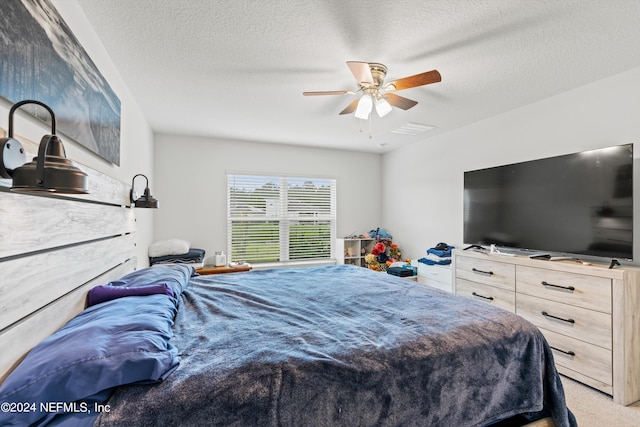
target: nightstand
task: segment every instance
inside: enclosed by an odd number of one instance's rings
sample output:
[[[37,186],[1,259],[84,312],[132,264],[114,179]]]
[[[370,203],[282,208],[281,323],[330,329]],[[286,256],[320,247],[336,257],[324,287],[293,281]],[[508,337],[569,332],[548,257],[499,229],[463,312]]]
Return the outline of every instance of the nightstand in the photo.
[[[250,271],[252,267],[249,265],[240,265],[231,267],[229,266],[206,266],[207,265],[195,271],[201,275],[224,274],[228,273],[245,272]]]

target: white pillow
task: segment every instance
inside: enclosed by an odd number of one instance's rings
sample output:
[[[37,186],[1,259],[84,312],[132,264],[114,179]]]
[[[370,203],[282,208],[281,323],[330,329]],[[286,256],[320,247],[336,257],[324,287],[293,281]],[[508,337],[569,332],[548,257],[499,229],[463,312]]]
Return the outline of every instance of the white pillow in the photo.
[[[148,257],[157,257],[171,255],[180,255],[188,253],[190,249],[190,243],[184,240],[178,239],[170,239],[167,240],[155,242],[149,246],[148,253]]]

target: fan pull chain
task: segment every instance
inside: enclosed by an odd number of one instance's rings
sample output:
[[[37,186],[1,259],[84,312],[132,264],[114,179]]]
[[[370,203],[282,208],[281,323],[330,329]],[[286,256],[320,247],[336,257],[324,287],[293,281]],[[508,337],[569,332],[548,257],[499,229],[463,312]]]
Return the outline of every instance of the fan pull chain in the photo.
[[[370,114],[368,120],[367,118],[369,125],[369,138],[372,139],[372,114]],[[363,128],[362,124],[364,120],[365,119],[359,119],[359,132],[362,133],[363,133]]]

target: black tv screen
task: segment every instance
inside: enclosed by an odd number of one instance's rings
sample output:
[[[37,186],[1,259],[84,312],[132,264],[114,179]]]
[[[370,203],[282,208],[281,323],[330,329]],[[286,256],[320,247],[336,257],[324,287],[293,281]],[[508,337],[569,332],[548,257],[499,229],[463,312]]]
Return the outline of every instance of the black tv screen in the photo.
[[[571,256],[578,255],[631,260],[633,255],[633,144],[623,145],[542,159],[464,172],[464,244],[486,245],[547,253],[558,256]]]

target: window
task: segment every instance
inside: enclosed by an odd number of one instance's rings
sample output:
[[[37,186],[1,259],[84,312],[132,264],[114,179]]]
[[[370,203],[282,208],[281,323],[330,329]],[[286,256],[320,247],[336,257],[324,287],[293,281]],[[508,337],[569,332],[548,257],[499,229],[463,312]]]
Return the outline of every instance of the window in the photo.
[[[336,179],[227,174],[227,187],[228,249],[231,260],[243,260],[253,263],[283,263],[297,261],[326,260],[334,257],[334,245],[336,229]]]

